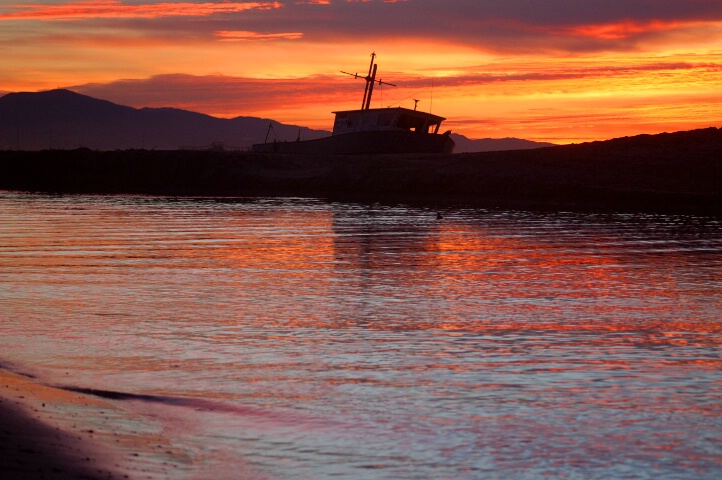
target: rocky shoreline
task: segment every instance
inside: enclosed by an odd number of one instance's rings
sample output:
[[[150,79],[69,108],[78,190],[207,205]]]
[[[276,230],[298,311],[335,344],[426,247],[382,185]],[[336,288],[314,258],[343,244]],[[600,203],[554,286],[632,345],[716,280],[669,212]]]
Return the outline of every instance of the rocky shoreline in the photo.
[[[720,215],[722,206],[722,128],[710,128],[685,132],[627,137],[606,141],[524,150],[441,155],[313,156],[265,154],[242,152],[126,150],[121,151],[61,150],[0,152],[0,189],[65,193],[133,194],[188,196],[291,196],[327,198],[340,200],[399,201],[427,204],[459,204],[487,207],[616,211],[688,212]]]

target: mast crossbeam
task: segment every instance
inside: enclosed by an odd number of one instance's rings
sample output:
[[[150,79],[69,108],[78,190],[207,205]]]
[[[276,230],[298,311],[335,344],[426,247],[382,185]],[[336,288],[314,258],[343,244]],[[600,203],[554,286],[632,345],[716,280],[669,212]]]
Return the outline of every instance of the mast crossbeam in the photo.
[[[398,86],[394,84],[380,80],[376,80],[377,66],[374,61],[376,55],[375,52],[371,54],[371,61],[368,74],[364,77],[356,73],[352,73],[341,71],[341,73],[349,75],[355,78],[360,78],[366,81],[366,85],[362,102],[361,109],[365,111],[369,109],[374,86],[376,84],[381,85]]]

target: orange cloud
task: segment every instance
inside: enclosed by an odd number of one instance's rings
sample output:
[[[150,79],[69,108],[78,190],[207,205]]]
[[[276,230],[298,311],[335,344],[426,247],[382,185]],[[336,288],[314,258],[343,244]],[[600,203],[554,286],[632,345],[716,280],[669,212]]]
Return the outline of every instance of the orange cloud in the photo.
[[[652,33],[669,31],[681,28],[697,27],[708,25],[710,22],[692,22],[670,21],[661,21],[657,20],[644,22],[627,20],[615,23],[599,24],[579,25],[557,30],[556,33],[561,34],[594,38],[604,40],[619,40],[646,33]]]
[[[339,74],[339,70],[366,72],[370,51],[379,53],[379,77],[399,86],[374,90],[373,106],[401,105],[413,108],[413,99],[420,99],[419,108],[446,116],[450,129],[474,138],[513,136],[564,143],[617,136],[719,125],[719,80],[722,67],[722,19],[717,0],[686,2],[655,0],[655,11],[639,6],[575,4],[575,8],[542,8],[530,11],[526,0],[445,2],[443,11],[414,8],[414,2],[380,0],[364,3],[341,0],[253,0],[246,2],[218,0],[33,0],[0,3],[0,46],[0,86],[7,91],[27,91],[74,85],[85,94],[133,106],[173,106],[224,117],[247,115],[270,117],[283,122],[328,129],[332,110],[357,108],[363,94],[364,84]],[[549,0],[551,4],[570,6],[565,0]]]
[[[719,53],[639,56],[615,55],[558,59],[502,59],[495,62],[462,67],[430,77],[434,70],[386,70],[397,63],[391,54],[383,56],[383,77],[399,86],[394,88],[376,88],[371,105],[377,107],[399,105],[414,108],[413,99],[421,99],[418,108],[447,117],[446,126],[455,132],[476,138],[515,136],[535,140],[565,143],[611,138],[636,133],[655,133],[720,125],[719,81],[722,65]],[[258,68],[263,57],[244,57],[233,75],[164,75],[111,82],[103,79],[73,87],[78,92],[132,106],[173,106],[222,117],[255,116],[327,130],[331,128],[331,111],[357,108],[363,94],[364,84],[337,72],[334,67],[354,69],[354,62],[333,59],[330,66],[317,66],[327,74],[310,74],[288,54],[286,61],[263,67],[272,73],[259,75],[245,65]],[[263,56],[276,60],[288,46],[265,41]],[[224,62],[236,46],[226,43],[230,47],[218,58]],[[220,63],[206,68],[207,72],[221,71]]]
[[[299,32],[275,33],[263,33],[248,31],[218,31],[214,33],[223,41],[258,41],[281,40],[298,40],[303,38],[303,33]]]
[[[0,20],[63,20],[97,18],[156,18],[174,16],[205,16],[222,13],[230,13],[251,10],[269,10],[279,8],[283,6],[278,2],[224,3],[166,3],[131,5],[124,4],[118,0],[100,0],[96,1],[73,2],[57,5],[32,4],[26,5],[13,5],[9,13],[0,13]]]

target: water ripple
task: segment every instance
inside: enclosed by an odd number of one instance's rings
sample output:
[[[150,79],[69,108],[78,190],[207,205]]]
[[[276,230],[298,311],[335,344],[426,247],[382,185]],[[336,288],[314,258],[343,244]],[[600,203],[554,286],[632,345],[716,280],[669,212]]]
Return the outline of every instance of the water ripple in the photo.
[[[193,428],[180,441],[200,452],[214,451],[207,462],[231,461],[221,452],[242,451],[247,462],[268,478],[536,478],[543,476],[590,478],[717,478],[722,472],[722,339],[722,225],[718,219],[678,215],[547,213],[447,208],[439,221],[435,210],[396,205],[339,204],[305,199],[186,199],[121,196],[50,196],[0,192],[0,347],[6,360],[52,378],[55,371],[82,391],[127,392],[131,401],[158,399],[168,409],[202,405],[179,413]]]

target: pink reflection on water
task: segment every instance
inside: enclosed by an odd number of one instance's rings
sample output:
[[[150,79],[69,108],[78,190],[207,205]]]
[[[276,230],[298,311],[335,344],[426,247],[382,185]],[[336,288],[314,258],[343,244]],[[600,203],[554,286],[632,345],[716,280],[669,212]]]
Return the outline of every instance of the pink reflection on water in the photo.
[[[628,220],[522,213],[451,213],[440,222],[427,212],[412,209],[300,203],[237,203],[72,197],[68,199],[16,200],[3,205],[0,256],[3,299],[2,351],[43,371],[63,372],[74,385],[183,399],[166,413],[169,421],[193,425],[188,444],[244,453],[272,476],[316,478],[329,472],[354,478],[425,477],[478,478],[480,473],[537,476],[625,477],[651,471],[720,472],[721,330],[719,227],[699,225],[689,233],[670,224],[675,219]],[[143,405],[162,417],[164,404],[133,400]]]

